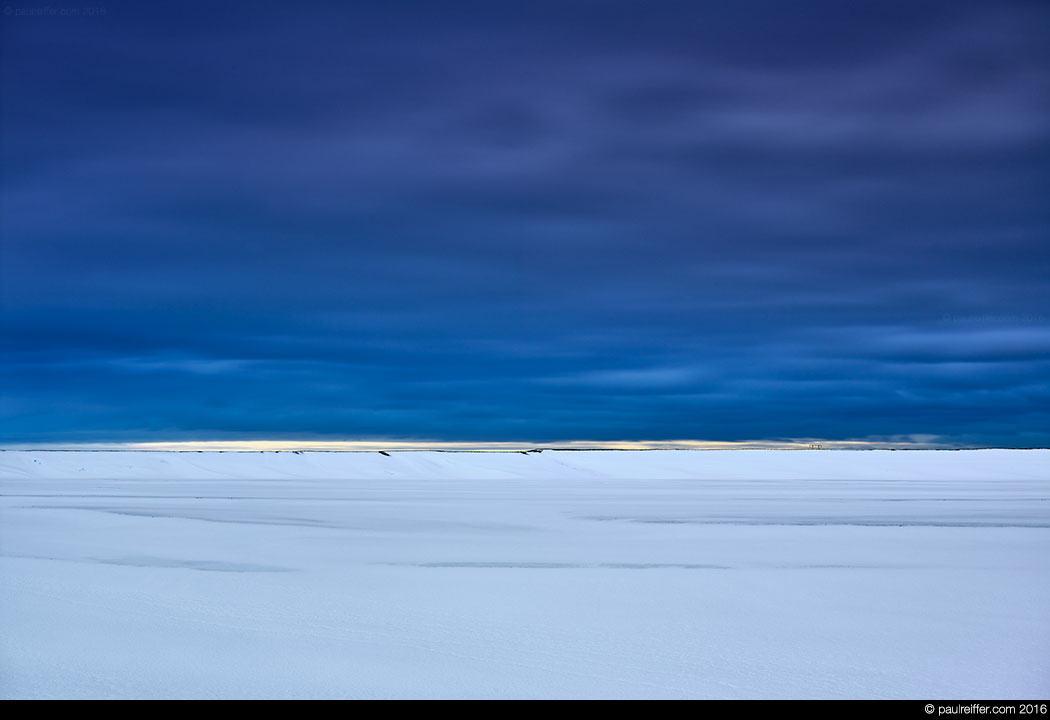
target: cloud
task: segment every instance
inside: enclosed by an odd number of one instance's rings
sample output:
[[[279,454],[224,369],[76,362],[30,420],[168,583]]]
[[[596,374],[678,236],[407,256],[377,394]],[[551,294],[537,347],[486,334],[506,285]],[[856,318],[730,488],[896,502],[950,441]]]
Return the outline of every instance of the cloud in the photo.
[[[682,367],[655,367],[593,371],[585,371],[572,376],[541,378],[539,382],[556,386],[578,386],[608,388],[632,388],[649,389],[672,388],[688,386],[703,376],[696,368]]]
[[[0,274],[5,374],[12,380],[0,439],[287,432],[328,437],[358,433],[452,439],[862,437],[919,433],[1008,444],[1050,425],[1033,400],[1045,397],[1048,313],[1045,178],[1050,140],[1046,9],[1040,3],[885,3],[862,9],[814,1],[808,14],[761,1],[717,8],[670,2],[653,5],[538,3],[524,7],[471,3],[399,12],[380,4],[263,6],[253,13],[194,4],[113,7],[104,22],[4,23]]]

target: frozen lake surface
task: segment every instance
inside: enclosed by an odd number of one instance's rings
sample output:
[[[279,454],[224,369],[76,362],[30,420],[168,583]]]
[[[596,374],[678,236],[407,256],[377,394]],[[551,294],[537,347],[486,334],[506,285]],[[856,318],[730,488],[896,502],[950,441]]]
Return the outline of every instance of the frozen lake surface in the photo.
[[[516,453],[334,453],[0,452],[0,697],[287,697],[1044,698],[1050,695],[1050,451],[758,451],[620,451]]]

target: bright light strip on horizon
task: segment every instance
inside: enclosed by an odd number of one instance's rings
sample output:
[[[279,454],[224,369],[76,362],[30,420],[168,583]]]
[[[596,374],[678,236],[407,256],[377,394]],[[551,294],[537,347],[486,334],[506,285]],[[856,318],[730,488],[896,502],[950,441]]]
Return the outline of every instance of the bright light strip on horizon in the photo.
[[[945,446],[924,438],[922,440],[900,441],[794,439],[782,441],[752,441],[730,442],[686,440],[678,441],[572,441],[545,443],[519,442],[459,442],[383,440],[324,441],[268,440],[183,441],[112,443],[59,443],[7,445],[3,448],[13,450],[82,450],[254,452],[306,451],[340,452],[413,451],[510,452],[537,449],[615,450],[653,450],[662,449],[701,450],[766,449],[807,449],[818,446],[824,449],[933,448]]]

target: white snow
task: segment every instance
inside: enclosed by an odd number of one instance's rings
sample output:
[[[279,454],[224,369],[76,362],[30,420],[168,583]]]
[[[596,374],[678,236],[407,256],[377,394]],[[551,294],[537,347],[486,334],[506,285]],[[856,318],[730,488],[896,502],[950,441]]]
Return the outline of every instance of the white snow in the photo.
[[[390,453],[0,452],[0,697],[344,697],[1029,698],[1050,696],[1050,451],[557,451],[539,453]]]

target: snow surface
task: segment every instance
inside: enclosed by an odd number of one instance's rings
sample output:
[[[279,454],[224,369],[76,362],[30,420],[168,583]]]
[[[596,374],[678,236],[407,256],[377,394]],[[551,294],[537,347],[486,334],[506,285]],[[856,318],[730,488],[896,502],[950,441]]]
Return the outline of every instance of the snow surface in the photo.
[[[0,697],[336,697],[1043,698],[1050,696],[1050,451],[557,451],[539,453],[332,453],[0,452]]]

